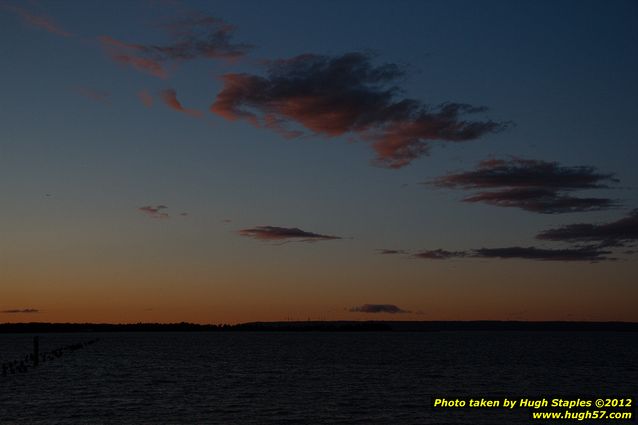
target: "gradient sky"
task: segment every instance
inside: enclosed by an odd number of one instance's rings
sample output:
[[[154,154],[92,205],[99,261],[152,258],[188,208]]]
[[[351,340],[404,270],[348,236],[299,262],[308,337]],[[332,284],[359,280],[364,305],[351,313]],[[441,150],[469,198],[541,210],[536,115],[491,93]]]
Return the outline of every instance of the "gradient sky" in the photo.
[[[2,50],[0,137],[0,322],[38,321],[161,322],[186,321],[211,323],[293,319],[474,320],[638,320],[637,252],[638,184],[638,4],[634,1],[321,1],[19,1],[0,0],[0,46]]]

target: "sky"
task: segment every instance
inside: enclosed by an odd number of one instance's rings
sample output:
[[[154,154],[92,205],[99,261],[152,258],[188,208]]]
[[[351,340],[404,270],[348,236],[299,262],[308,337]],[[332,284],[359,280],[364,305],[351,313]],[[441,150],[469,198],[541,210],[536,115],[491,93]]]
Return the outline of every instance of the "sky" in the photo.
[[[167,322],[228,323],[281,320],[557,320],[638,321],[638,167],[638,51],[638,4],[633,1],[319,1],[86,1],[0,0],[0,44],[3,66],[0,81],[0,322]]]

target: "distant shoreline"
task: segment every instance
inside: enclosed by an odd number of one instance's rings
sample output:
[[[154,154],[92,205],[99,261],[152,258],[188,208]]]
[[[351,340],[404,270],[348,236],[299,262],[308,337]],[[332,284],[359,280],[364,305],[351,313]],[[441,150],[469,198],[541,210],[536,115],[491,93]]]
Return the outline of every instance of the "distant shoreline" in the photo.
[[[638,332],[638,322],[594,322],[572,321],[293,321],[281,322],[250,322],[231,325],[225,324],[163,323],[138,323],[120,324],[98,323],[44,323],[40,322],[20,323],[0,323],[0,333],[63,333],[86,332],[430,332],[453,331],[549,331],[553,332],[568,331],[593,331]]]

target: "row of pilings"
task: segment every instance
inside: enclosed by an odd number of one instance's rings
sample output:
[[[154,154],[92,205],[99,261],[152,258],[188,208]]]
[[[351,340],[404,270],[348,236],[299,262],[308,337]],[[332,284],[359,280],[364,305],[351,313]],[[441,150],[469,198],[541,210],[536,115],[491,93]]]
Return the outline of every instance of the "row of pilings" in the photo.
[[[28,372],[28,369],[38,367],[41,363],[53,361],[60,358],[67,353],[74,352],[91,345],[100,340],[97,338],[82,342],[67,345],[45,352],[40,352],[39,337],[35,336],[33,339],[33,349],[32,353],[28,354],[21,358],[16,360],[3,362],[1,376],[4,377],[11,375]]]

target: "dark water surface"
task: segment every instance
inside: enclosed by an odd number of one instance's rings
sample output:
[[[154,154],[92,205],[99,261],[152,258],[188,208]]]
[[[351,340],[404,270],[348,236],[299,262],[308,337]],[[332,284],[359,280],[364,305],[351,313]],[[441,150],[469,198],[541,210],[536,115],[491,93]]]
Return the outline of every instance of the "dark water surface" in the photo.
[[[531,424],[527,410],[487,410],[467,411],[434,410],[431,406],[432,395],[491,397],[624,394],[638,394],[638,334],[629,332],[569,332],[297,333],[239,333],[157,333],[43,334],[40,338],[42,351],[99,337],[99,342],[20,374],[0,378],[0,424],[424,424]],[[0,361],[12,360],[30,352],[32,335],[0,334]]]

